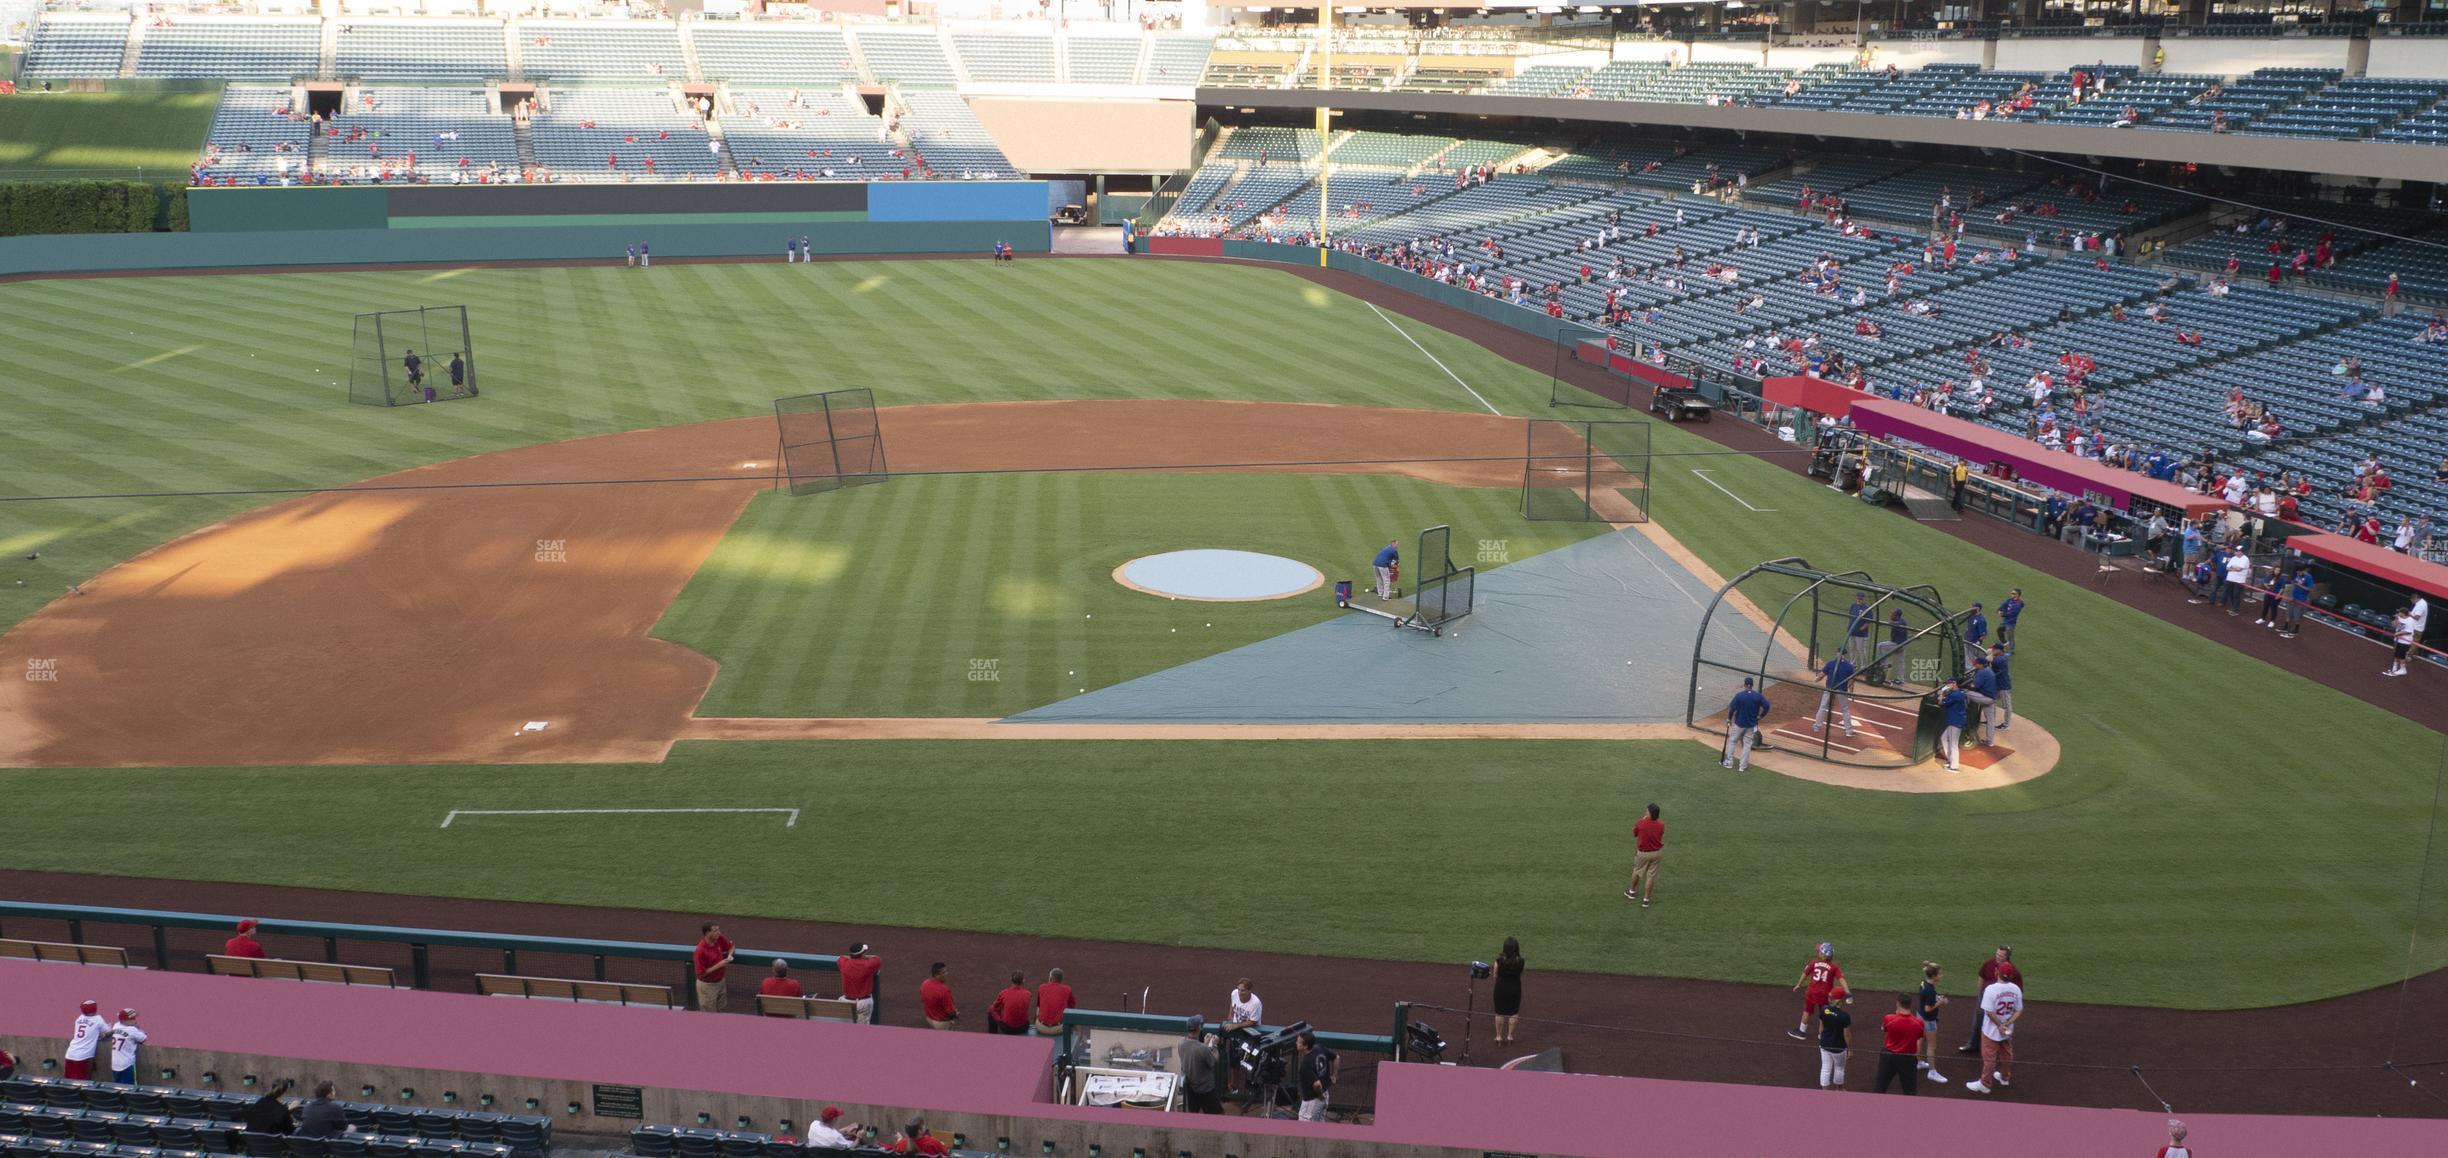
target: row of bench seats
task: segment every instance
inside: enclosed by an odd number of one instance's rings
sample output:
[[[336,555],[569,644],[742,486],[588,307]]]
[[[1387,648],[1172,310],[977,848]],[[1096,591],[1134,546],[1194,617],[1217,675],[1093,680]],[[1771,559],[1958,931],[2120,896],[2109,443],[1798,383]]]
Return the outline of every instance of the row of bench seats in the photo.
[[[896,1153],[886,1145],[892,1138],[863,1138],[855,1150],[811,1149],[798,1142],[775,1135],[752,1132],[648,1125],[635,1128],[630,1135],[631,1154],[638,1158],[812,1158],[819,1155],[880,1155]],[[987,1152],[966,1148],[965,1137],[936,1129],[930,1134],[960,1158],[986,1158]]]
[[[221,1152],[243,1152],[245,1131],[231,1132],[259,1095],[168,1087],[140,1086],[21,1075],[0,1083],[0,1131]],[[339,1102],[352,1130],[350,1141],[511,1158],[539,1158],[551,1145],[551,1121],[544,1116],[472,1110],[400,1107],[382,1103]],[[139,1130],[151,1130],[152,1142],[138,1142]],[[254,1135],[277,1143],[286,1136]],[[351,1145],[341,1158],[358,1158]],[[279,1158],[283,1150],[259,1158]]]

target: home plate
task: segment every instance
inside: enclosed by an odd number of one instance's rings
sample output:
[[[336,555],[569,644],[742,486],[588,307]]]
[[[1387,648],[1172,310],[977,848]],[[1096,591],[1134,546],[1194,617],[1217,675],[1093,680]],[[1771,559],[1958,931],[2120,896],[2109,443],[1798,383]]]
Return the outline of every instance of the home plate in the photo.
[[[549,725],[548,721],[528,721],[519,730],[517,734],[525,734],[543,732]]]

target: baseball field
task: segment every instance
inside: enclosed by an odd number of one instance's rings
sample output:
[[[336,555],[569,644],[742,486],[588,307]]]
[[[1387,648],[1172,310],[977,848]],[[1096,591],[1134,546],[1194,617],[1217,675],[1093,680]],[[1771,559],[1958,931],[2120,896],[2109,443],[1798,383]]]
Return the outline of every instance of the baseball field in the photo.
[[[2427,847],[2445,750],[2440,733],[2129,606],[1671,426],[1656,429],[1648,496],[1658,533],[1719,576],[1783,555],[1937,588],[1952,606],[2025,590],[2016,708],[2061,745],[2046,776],[1984,791],[1899,793],[1724,771],[1702,742],[1655,740],[671,740],[685,718],[989,718],[1040,708],[1337,620],[1327,599],[1189,605],[1122,589],[1107,574],[1134,556],[1203,545],[1267,551],[1349,578],[1383,540],[1448,522],[1458,542],[1501,541],[1481,580],[1632,530],[1521,519],[1512,464],[1467,461],[1512,435],[1490,424],[1548,414],[1549,380],[1468,340],[1281,271],[1221,264],[1079,260],[364,272],[50,281],[0,286],[0,328],[13,335],[0,460],[0,660],[33,674],[0,700],[1,868],[736,914],[1405,961],[1464,961],[1517,934],[1545,968],[1784,984],[1814,940],[1836,938],[1852,975],[1898,985],[1927,957],[1966,961],[2005,938],[2054,1000],[2211,1009],[2271,1006],[2372,989],[2448,963],[2448,862]],[[345,403],[352,313],[442,302],[468,306],[486,393],[476,401],[384,411]],[[773,398],[855,385],[875,390],[899,475],[884,485],[795,498],[770,492]],[[1649,800],[1668,809],[1674,856],[1652,911],[1624,903],[1631,821]],[[617,805],[800,810],[789,827],[774,813],[445,816]],[[516,738],[497,721],[587,719],[607,714],[604,743]],[[1205,456],[1293,430],[1300,458]],[[1599,612],[1559,599],[1539,612],[1569,626]],[[1278,463],[1270,470],[1181,470],[1223,461]],[[503,578],[555,566],[552,589]]]

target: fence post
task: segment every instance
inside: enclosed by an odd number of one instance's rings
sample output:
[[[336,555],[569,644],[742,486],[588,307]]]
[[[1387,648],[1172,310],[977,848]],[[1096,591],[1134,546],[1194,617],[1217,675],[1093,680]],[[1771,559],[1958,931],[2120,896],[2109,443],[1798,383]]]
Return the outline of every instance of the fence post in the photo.
[[[606,957],[602,954],[594,954],[593,961],[594,980],[603,981],[607,979],[606,968]]]
[[[504,948],[503,953],[504,969],[506,973],[516,975],[518,971],[516,948]]]
[[[1407,1037],[1407,1026],[1410,1003],[1406,1001],[1398,1001],[1394,1007],[1394,1023],[1393,1028],[1394,1058],[1397,1062],[1404,1060]]]
[[[84,943],[81,919],[71,918],[68,923],[69,940],[74,943]]]
[[[425,944],[411,944],[412,986],[421,990],[430,988],[429,952]]]
[[[153,938],[156,955],[156,968],[166,971],[170,968],[166,932],[166,926],[157,924],[152,927]]]

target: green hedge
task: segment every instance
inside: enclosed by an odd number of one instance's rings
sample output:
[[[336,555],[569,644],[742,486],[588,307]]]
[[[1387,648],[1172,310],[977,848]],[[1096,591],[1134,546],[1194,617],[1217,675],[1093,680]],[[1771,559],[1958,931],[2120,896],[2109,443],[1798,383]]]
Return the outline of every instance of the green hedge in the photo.
[[[142,232],[154,231],[162,205],[162,190],[149,182],[72,180],[11,182],[0,183],[0,236]]]

